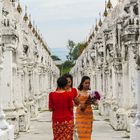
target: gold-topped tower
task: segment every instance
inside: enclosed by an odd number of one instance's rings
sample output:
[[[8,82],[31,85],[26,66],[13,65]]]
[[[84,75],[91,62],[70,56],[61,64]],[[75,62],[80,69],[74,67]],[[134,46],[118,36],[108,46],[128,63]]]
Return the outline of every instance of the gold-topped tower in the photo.
[[[108,16],[108,13],[106,5],[106,0],[105,2],[105,10],[103,16],[106,17]]]
[[[101,28],[102,25],[101,14],[102,13],[99,13],[100,19],[98,24]]]
[[[21,14],[22,13],[22,9],[20,4],[20,0],[18,0],[18,2],[17,11]]]
[[[107,7],[109,9],[113,8],[111,1],[112,0],[108,0]]]
[[[95,35],[94,31],[93,29],[92,36],[93,38]]]
[[[29,22],[28,26],[31,30],[32,26],[31,19],[31,15],[29,15]]]
[[[27,6],[25,6],[25,14],[23,18],[25,22],[28,20],[27,10]]]
[[[95,31],[98,31],[98,29],[97,18],[96,21]]]
[[[34,35],[36,31],[35,28],[35,21],[33,21],[33,30],[32,31]]]

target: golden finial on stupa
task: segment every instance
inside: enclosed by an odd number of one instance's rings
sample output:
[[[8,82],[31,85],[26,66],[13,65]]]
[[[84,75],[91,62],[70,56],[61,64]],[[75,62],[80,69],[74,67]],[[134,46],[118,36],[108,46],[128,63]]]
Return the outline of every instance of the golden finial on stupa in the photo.
[[[20,13],[22,13],[22,9],[20,4],[20,0],[18,0],[17,12],[18,11]]]
[[[40,37],[41,36],[40,42],[42,43],[43,42],[43,38],[41,33]]]
[[[93,29],[92,35],[94,38],[95,34],[94,30]]]
[[[108,0],[107,7],[107,8],[111,9],[113,7],[111,1],[112,0]]]
[[[105,10],[103,15],[106,17],[108,16],[108,12],[106,6],[106,0],[105,2]]]
[[[36,29],[35,36],[38,37],[38,29],[36,25],[36,28],[35,31]]]
[[[33,30],[32,31],[34,35],[35,32],[35,28],[33,26]]]
[[[96,18],[96,22],[95,31],[98,31],[97,19]]]
[[[101,13],[99,13],[100,17],[100,19],[98,24],[101,28],[102,24],[101,15]]]
[[[31,19],[31,15],[29,15],[29,22],[28,26],[31,30],[32,26]]]
[[[27,10],[27,6],[25,6],[25,14],[23,18],[25,22],[28,20]]]
[[[92,32],[92,37],[94,37],[95,36],[94,25],[92,27],[93,31]]]
[[[32,29],[33,34],[36,32],[35,27],[35,22],[33,20],[33,31]]]
[[[38,29],[38,38],[39,42],[41,38],[40,35],[40,31]]]

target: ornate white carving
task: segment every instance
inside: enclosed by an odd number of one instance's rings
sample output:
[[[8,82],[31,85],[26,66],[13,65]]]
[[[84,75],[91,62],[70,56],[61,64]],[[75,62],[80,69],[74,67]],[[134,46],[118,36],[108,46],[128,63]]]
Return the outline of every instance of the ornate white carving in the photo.
[[[138,11],[140,7],[140,0],[118,0],[117,6],[112,9],[109,14],[105,19],[101,28],[96,32],[95,36],[83,52],[76,62],[76,64],[71,71],[72,75],[73,74],[76,86],[77,87],[83,73],[90,73],[91,79],[96,78],[91,83],[91,87],[94,87],[95,89],[100,91],[103,96],[102,100],[99,105],[99,107],[101,114],[106,116],[110,121],[111,125],[118,130],[125,130],[130,131],[130,124],[134,121],[136,112],[136,104],[138,105],[138,109],[136,126],[139,126],[139,120],[140,116],[139,105],[140,101],[136,102],[136,94],[138,94],[137,99],[140,99],[139,95],[140,91],[136,92],[136,85],[140,83],[140,81],[135,80],[135,77],[140,77],[135,74],[139,73],[140,67],[140,58],[139,56],[140,52],[139,45],[140,47],[139,24],[140,14]],[[89,52],[91,56],[91,60],[84,54],[88,54]],[[90,68],[87,64],[91,64]],[[89,62],[83,60],[88,60]],[[92,83],[97,83],[93,85]],[[93,52],[90,50],[93,49]]]

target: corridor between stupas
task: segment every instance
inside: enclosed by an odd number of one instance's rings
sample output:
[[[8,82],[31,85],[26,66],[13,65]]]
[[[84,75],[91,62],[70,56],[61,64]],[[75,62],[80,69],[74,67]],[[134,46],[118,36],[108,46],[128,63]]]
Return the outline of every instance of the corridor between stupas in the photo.
[[[70,72],[73,76],[74,80],[74,87],[77,87],[80,82],[82,76],[86,75],[90,76],[92,85],[91,86],[92,90],[97,90],[101,93],[102,98],[99,104],[99,110],[95,110],[95,124],[93,132],[93,140],[120,140],[140,140],[140,0],[118,0],[117,5],[113,8],[110,0],[107,1],[104,12],[104,17],[97,22],[94,29],[88,39],[87,46],[75,63],[75,65]],[[51,113],[47,111],[48,107],[48,94],[56,88],[56,81],[60,75],[59,69],[56,65],[51,56],[50,50],[47,44],[38,30],[32,22],[30,17],[27,12],[27,8],[25,8],[24,16],[21,14],[23,10],[19,2],[12,0],[0,0],[0,140],[12,140],[15,138],[18,140],[38,139],[39,140],[52,140],[51,122],[50,117]]]

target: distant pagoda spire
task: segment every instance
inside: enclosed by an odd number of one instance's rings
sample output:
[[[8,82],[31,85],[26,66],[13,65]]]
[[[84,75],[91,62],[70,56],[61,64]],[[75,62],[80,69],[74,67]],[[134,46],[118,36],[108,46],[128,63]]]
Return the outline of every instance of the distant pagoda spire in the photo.
[[[92,36],[93,37],[95,36],[95,32],[94,29],[95,31],[94,26],[93,24],[92,29],[93,27]]]
[[[29,22],[28,26],[31,30],[32,26],[31,19],[31,15],[29,15]]]
[[[112,0],[108,0],[107,7],[109,9],[113,8],[111,1]]]
[[[18,2],[17,11],[21,14],[22,13],[22,9],[20,4],[20,0],[18,0]]]
[[[27,6],[25,6],[25,14],[23,18],[25,22],[28,20],[27,10]]]
[[[33,31],[32,29],[33,34],[36,32],[35,27],[35,21],[33,21]]]
[[[102,13],[99,13],[100,19],[98,24],[101,28],[102,25],[101,14]]]
[[[105,2],[105,10],[103,15],[105,16],[103,17],[107,17],[108,15],[108,13],[106,5],[106,0]]]
[[[97,20],[96,18],[96,23],[95,30],[98,31],[98,27]]]

